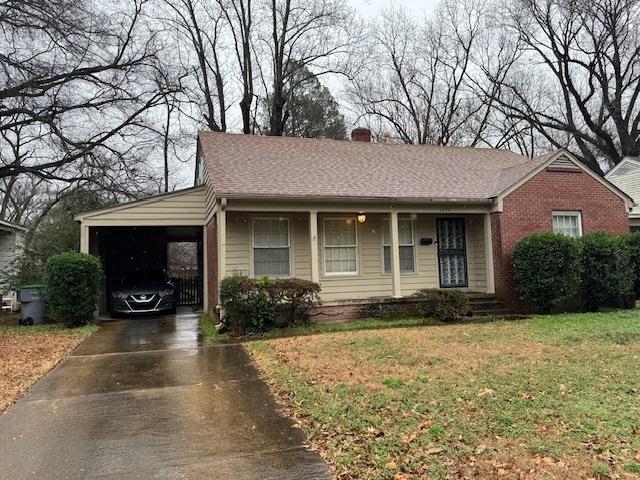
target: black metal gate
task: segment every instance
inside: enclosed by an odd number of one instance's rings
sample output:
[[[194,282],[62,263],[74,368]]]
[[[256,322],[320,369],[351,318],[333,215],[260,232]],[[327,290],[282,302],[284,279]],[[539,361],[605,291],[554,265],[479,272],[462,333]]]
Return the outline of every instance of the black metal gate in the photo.
[[[179,294],[178,306],[197,305],[201,304],[201,285],[200,276],[179,277],[175,277],[171,279],[178,290]]]
[[[466,245],[465,222],[464,218],[437,218],[437,225],[438,251],[440,286],[444,288],[451,287],[467,287],[468,283]]]

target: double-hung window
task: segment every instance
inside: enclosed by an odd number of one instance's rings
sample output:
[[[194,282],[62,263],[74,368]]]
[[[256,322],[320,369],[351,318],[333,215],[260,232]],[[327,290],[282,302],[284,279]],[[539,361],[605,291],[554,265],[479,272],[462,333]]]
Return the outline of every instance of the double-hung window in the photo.
[[[580,212],[560,211],[554,211],[552,219],[553,223],[553,232],[575,238],[581,237],[582,233],[581,216]]]
[[[323,224],[324,240],[324,259],[325,273],[329,275],[346,274],[357,274],[358,270],[357,253],[357,223],[355,218],[343,218],[341,219],[325,219]]]
[[[254,277],[260,277],[264,276],[273,277],[277,277],[290,276],[290,246],[289,223],[288,219],[284,218],[258,218],[253,220],[253,261]]]
[[[398,218],[398,229],[400,264],[400,273],[410,273],[415,272],[415,248],[413,226],[413,221],[409,218]],[[384,219],[382,223],[382,240],[383,246],[384,268],[385,273],[391,273],[390,223],[390,219]]]

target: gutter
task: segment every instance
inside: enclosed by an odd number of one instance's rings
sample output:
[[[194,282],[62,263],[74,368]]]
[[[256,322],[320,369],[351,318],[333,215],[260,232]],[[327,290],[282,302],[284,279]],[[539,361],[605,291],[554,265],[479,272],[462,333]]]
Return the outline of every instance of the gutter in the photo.
[[[323,196],[289,196],[265,194],[261,195],[246,195],[222,193],[214,195],[216,199],[224,198],[232,200],[262,200],[305,201],[316,201],[331,202],[335,203],[340,202],[354,202],[352,203],[365,202],[412,203],[432,203],[436,204],[449,203],[463,204],[492,205],[495,203],[494,199],[486,198],[458,198],[436,197],[366,197],[344,196],[329,197]]]

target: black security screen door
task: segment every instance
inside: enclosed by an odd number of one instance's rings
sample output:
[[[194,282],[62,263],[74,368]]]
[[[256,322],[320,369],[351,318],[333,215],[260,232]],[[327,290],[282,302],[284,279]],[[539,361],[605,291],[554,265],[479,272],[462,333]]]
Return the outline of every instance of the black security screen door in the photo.
[[[438,218],[437,223],[438,251],[440,286],[444,288],[451,287],[468,287],[465,226],[464,218]]]

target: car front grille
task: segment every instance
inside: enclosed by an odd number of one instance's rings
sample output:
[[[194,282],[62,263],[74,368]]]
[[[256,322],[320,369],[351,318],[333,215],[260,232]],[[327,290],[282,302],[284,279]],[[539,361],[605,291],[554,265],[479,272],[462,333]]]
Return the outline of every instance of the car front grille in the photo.
[[[157,306],[160,301],[160,297],[156,294],[151,293],[147,294],[141,294],[129,295],[126,300],[127,303],[132,311],[141,311],[154,310]]]

